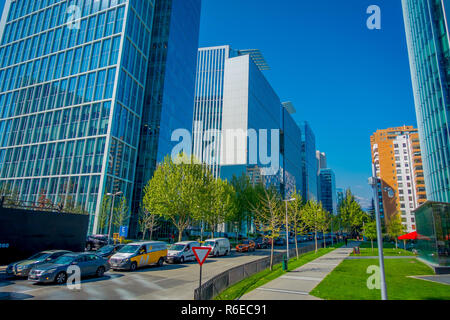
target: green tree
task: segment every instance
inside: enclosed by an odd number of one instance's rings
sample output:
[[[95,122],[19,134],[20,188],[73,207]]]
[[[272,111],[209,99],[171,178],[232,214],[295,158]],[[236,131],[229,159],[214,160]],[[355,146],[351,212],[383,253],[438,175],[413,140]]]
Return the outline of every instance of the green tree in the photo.
[[[288,218],[290,227],[294,234],[295,243],[297,259],[299,258],[298,244],[297,237],[299,235],[303,235],[306,231],[307,227],[304,220],[303,215],[303,211],[302,209],[304,205],[303,200],[301,194],[296,190],[290,197],[296,200],[288,202]]]
[[[393,215],[389,218],[386,226],[388,235],[395,240],[396,248],[397,250],[398,246],[398,237],[406,232],[406,229],[401,220],[401,216],[397,211],[397,213]]]
[[[259,199],[259,203],[251,204],[254,215],[254,219],[257,230],[263,233],[265,237],[271,240],[270,271],[274,270],[273,269],[274,240],[280,236],[280,232],[284,222],[283,215],[284,210],[281,201],[281,197],[277,190],[273,187],[268,188],[270,189],[264,189],[263,194],[258,195]]]
[[[340,216],[343,227],[354,235],[360,232],[365,221],[368,221],[368,216],[362,209],[360,205],[356,200],[355,196],[352,193],[350,189],[348,189],[344,198],[339,207]]]
[[[305,204],[303,208],[303,215],[305,223],[310,231],[314,232],[315,236],[315,252],[318,252],[317,234],[321,229],[322,225],[321,225],[323,218],[323,211],[322,204],[317,202],[316,200],[312,199]]]
[[[157,230],[159,228],[158,226],[160,222],[160,218],[158,215],[147,210],[145,208],[142,204],[139,210],[139,219],[138,221],[140,230],[142,233],[142,240],[144,240],[147,232],[148,230],[150,233],[150,238],[148,239],[152,240],[153,234],[153,232]]]
[[[205,222],[209,224],[213,238],[217,226],[221,224],[232,220],[235,215],[237,210],[235,192],[234,188],[225,181],[219,178],[216,179],[212,178],[207,189],[207,196],[206,194],[207,201],[203,202],[209,207],[205,210],[206,214],[204,216]]]
[[[111,198],[105,195],[104,194],[99,212],[98,221],[98,231],[101,235],[105,232],[105,228],[107,227],[109,219],[111,207]]]
[[[145,209],[156,214],[165,219],[171,221],[178,231],[178,240],[181,241],[184,230],[191,224],[195,217],[202,217],[203,213],[205,194],[209,185],[206,176],[207,169],[195,161],[193,157],[187,160],[185,155],[180,154],[175,162],[168,156],[156,169],[154,175],[144,189],[143,205]]]
[[[326,248],[326,239],[325,235],[329,229],[331,221],[331,214],[326,210],[322,207],[318,217],[319,221],[319,229],[323,234],[323,238],[324,248]]]
[[[371,240],[371,244],[372,250],[373,252],[373,240],[377,238],[377,230],[376,221],[371,221],[367,223],[365,223],[364,228],[364,236]]]
[[[117,206],[115,203],[115,207],[113,211],[113,216],[112,223],[115,227],[115,231],[119,230],[120,227],[128,225],[128,221],[130,217],[129,209],[128,207],[126,197],[122,196]]]

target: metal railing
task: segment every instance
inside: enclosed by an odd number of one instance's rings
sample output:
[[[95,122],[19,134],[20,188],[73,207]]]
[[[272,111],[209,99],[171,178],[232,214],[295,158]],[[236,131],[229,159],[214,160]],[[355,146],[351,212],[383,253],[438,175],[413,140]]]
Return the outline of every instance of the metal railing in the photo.
[[[240,281],[252,275],[269,268],[270,266],[270,256],[266,256],[266,257],[232,268],[217,275],[205,282],[201,287],[194,290],[194,300],[210,300],[214,298],[226,289]],[[287,251],[274,253],[273,260],[273,265],[281,263],[286,252]],[[315,250],[315,244],[312,244],[298,248],[299,254],[303,254]],[[290,257],[296,256],[296,249],[294,248],[289,250]],[[323,248],[323,240],[318,240],[318,248]],[[326,240],[327,245],[332,243],[330,238]]]

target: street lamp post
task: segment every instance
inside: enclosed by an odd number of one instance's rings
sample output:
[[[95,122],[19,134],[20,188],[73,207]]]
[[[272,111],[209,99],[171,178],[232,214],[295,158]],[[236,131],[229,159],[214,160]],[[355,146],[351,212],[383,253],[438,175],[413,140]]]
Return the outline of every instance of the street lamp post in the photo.
[[[289,199],[288,201],[288,199],[284,200],[286,205],[285,206],[286,210],[285,210],[286,228],[286,240],[287,256],[288,262],[289,260],[289,237],[288,220],[288,202],[291,202],[296,200],[293,198]]]
[[[108,196],[112,196],[112,203],[109,220],[108,237],[108,242],[110,242],[111,229],[112,225],[112,219],[113,215],[114,205],[115,196],[118,196],[124,193],[121,191],[119,191],[115,193],[109,193],[105,194]]]
[[[376,206],[376,210],[375,214],[376,218],[377,234],[377,239],[379,258],[380,275],[381,281],[381,296],[382,300],[388,300],[386,284],[385,277],[384,258],[383,247],[382,230],[380,214],[378,196],[376,187],[377,185],[377,179],[378,178],[374,177],[369,178],[369,183],[372,187],[374,192]]]

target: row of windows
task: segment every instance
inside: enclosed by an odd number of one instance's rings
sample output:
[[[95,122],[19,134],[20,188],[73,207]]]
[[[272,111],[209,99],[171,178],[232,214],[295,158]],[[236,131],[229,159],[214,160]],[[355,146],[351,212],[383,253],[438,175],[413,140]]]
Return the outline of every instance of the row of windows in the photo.
[[[111,103],[105,102],[102,104],[98,103],[84,106],[33,115],[0,122],[0,146],[4,147],[44,142],[67,139],[79,138],[88,136],[103,135],[107,134]]]
[[[131,181],[133,178],[135,166],[136,156],[136,150],[117,140],[112,137],[110,151],[108,161],[107,173],[116,177]]]
[[[7,118],[24,114],[37,112],[75,105],[88,102],[109,99],[112,97],[114,87],[116,70],[115,68],[110,68],[91,73],[54,82],[27,88],[5,94],[0,96],[0,109],[2,118]]]
[[[19,65],[0,71],[0,91],[8,91],[27,86],[37,83],[49,81],[68,76],[116,64],[117,63],[120,43],[120,37],[116,37],[101,41],[72,50],[71,50]]]
[[[133,76],[136,79],[143,85],[145,84],[145,80],[147,64],[147,59],[130,43],[127,38],[124,44],[124,52],[127,53],[123,55],[122,66],[130,72]]]
[[[77,203],[83,205],[88,212],[95,212],[97,197],[99,191],[100,179],[100,175],[94,175],[92,176],[78,176],[54,178],[30,179],[21,179],[6,181],[1,181],[2,185],[6,185],[13,190],[17,191],[21,200],[26,201],[37,202],[41,196],[44,196],[54,204],[62,203],[68,205],[68,202]]]
[[[127,73],[122,69],[120,72],[119,80],[118,83],[119,87],[117,95],[117,100],[121,102],[125,106],[139,115],[141,114],[141,110],[142,108],[144,91],[142,87]]]
[[[5,149],[0,150],[0,158],[1,178],[49,176],[76,174],[101,173],[103,157],[105,148],[105,137],[82,140],[73,140],[64,142],[43,144]]]
[[[0,57],[5,57],[2,60],[2,67],[35,58],[79,45],[116,34],[121,32],[123,23],[124,7],[120,7],[98,15],[79,21],[79,25],[72,28],[65,26],[50,30],[44,33],[11,44],[0,49]],[[8,39],[8,33],[6,30],[3,39],[4,43],[14,42],[14,39]],[[23,37],[18,36],[19,39]]]

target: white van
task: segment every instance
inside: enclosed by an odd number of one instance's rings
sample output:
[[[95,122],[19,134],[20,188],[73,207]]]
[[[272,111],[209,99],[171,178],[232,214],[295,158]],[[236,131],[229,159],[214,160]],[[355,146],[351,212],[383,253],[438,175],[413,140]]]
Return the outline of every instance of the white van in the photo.
[[[187,241],[185,242],[179,242],[169,247],[168,253],[167,255],[166,262],[171,263],[183,263],[187,261],[195,261],[196,259],[194,253],[192,249],[194,247],[200,247],[200,243],[195,241]]]
[[[227,255],[231,253],[231,248],[229,240],[226,238],[218,238],[214,239],[209,239],[204,242],[203,247],[211,247],[212,251],[211,249],[210,255],[214,256]]]
[[[149,242],[140,242],[127,244],[108,260],[112,270],[124,270],[135,271],[137,268],[146,266],[156,264],[160,267],[162,266],[167,256],[167,246],[166,242],[153,241]]]

